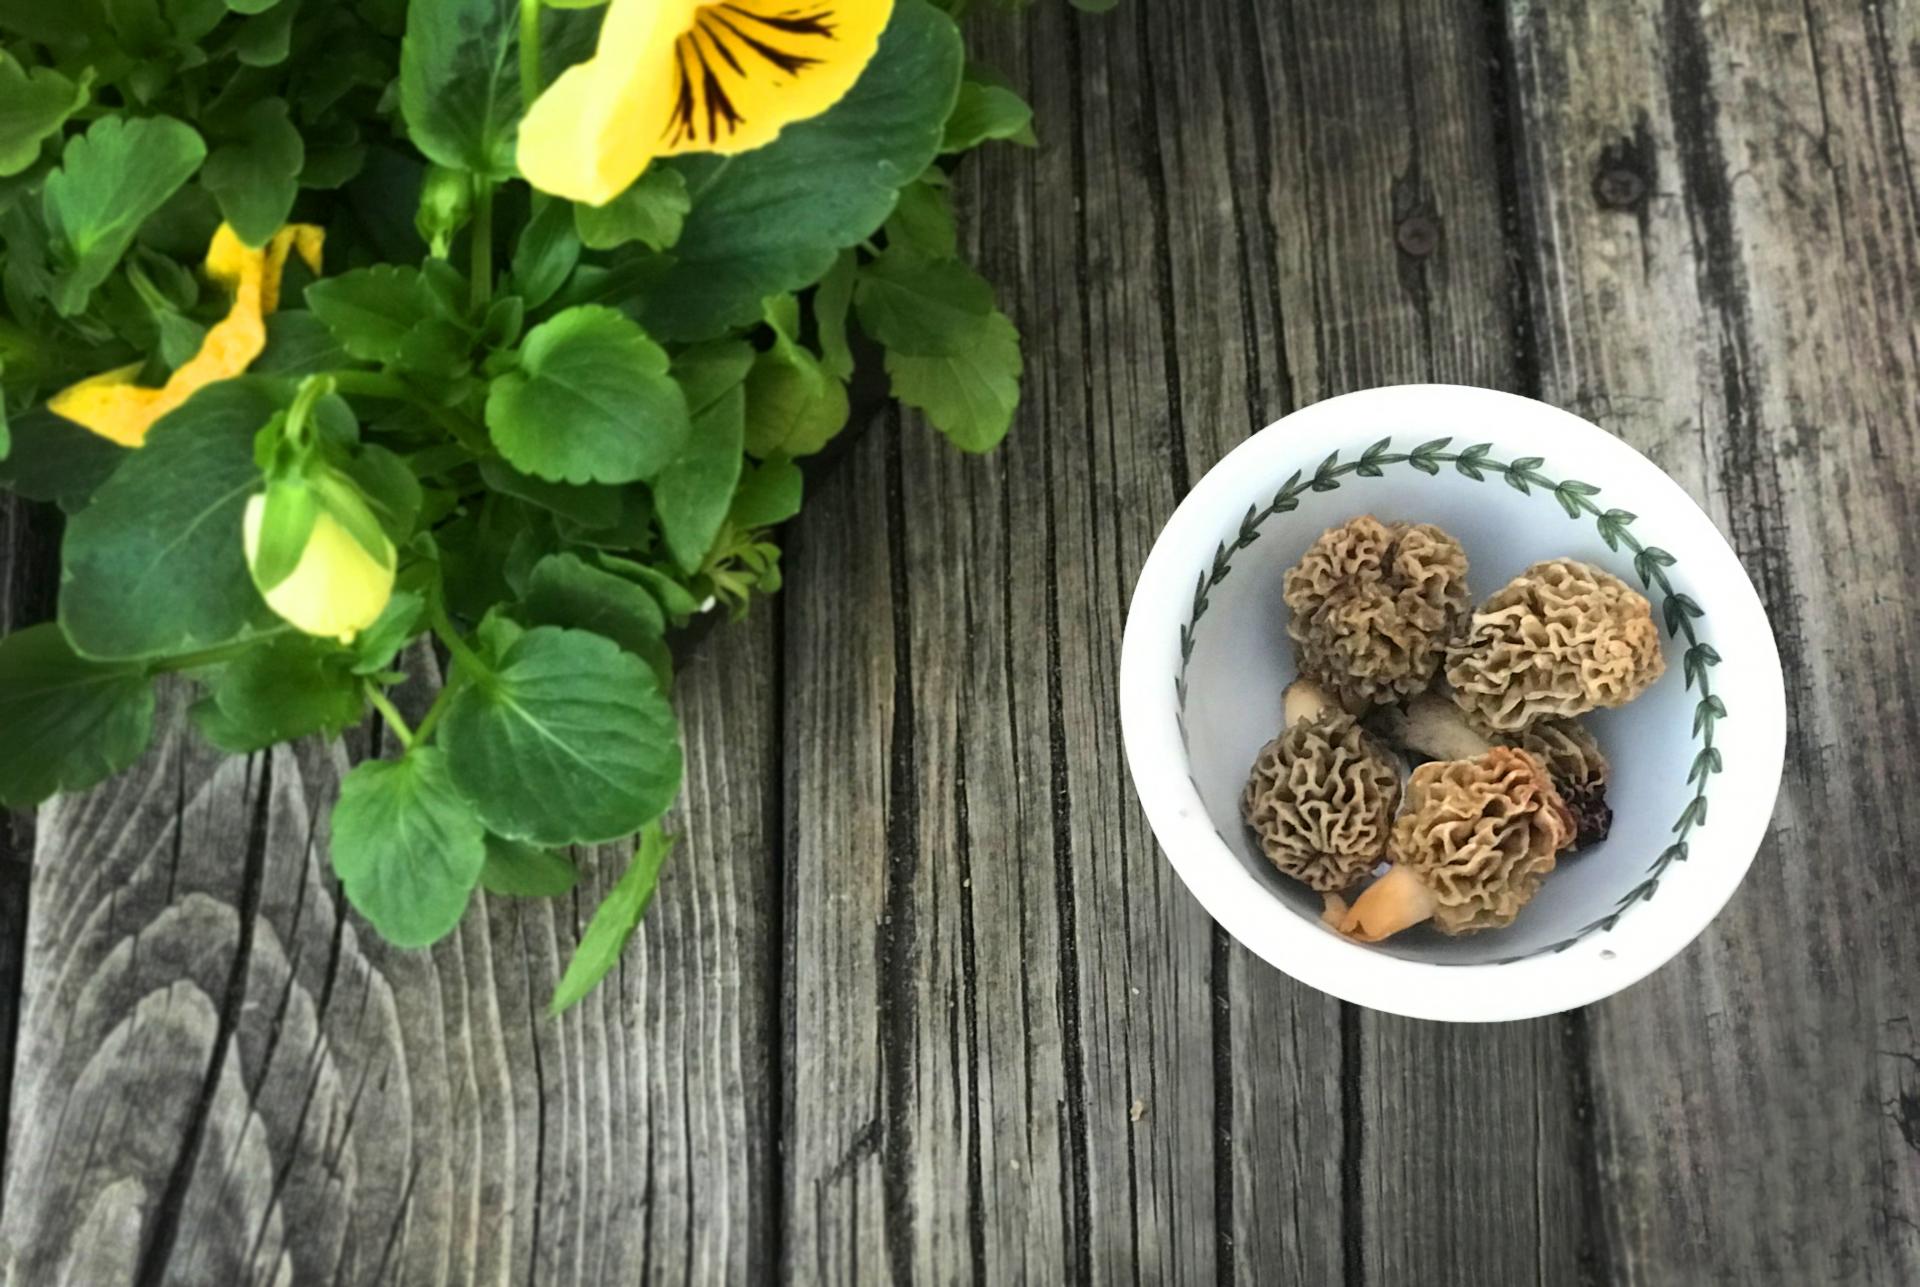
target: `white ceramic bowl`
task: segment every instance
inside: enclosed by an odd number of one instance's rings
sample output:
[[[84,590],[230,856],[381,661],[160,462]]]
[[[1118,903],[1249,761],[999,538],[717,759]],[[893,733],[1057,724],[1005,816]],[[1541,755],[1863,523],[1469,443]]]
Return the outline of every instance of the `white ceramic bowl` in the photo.
[[[1208,912],[1242,944],[1297,979],[1343,999],[1395,1014],[1456,1021],[1508,1020],[1558,1012],[1603,998],[1643,978],[1694,939],[1726,903],[1749,867],[1771,816],[1785,752],[1785,705],[1779,658],[1760,600],[1728,544],[1687,494],[1644,456],[1587,421],[1524,397],[1462,386],[1394,386],[1345,395],[1298,411],[1252,437],[1215,466],[1178,507],[1149,554],[1130,605],[1120,675],[1126,752],[1140,800],[1168,859]],[[1594,563],[1645,589],[1665,629],[1666,675],[1634,704],[1587,718],[1614,766],[1609,798],[1616,815],[1610,838],[1563,860],[1511,927],[1451,939],[1423,926],[1371,947],[1347,941],[1320,924],[1320,897],[1271,868],[1241,821],[1238,799],[1257,750],[1281,728],[1281,691],[1295,676],[1281,593],[1283,575],[1322,530],[1360,514],[1437,524],[1462,541],[1476,601],[1534,562],[1563,555]]]

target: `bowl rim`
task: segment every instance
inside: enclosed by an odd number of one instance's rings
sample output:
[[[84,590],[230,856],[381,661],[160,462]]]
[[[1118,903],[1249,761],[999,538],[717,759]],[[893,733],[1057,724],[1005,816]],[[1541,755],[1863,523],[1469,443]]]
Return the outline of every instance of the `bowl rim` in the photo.
[[[1580,416],[1527,397],[1473,386],[1413,383],[1351,392],[1298,409],[1251,436],[1215,464],[1181,501],[1155,540],[1134,587],[1124,631],[1119,681],[1123,744],[1136,793],[1167,860],[1208,913],[1238,941],[1281,971],[1342,1000],[1409,1017],[1466,1022],[1505,1021],[1561,1012],[1605,998],[1643,979],[1691,943],[1724,907],[1750,867],[1771,819],[1785,762],[1785,694],[1777,647],[1760,598],[1727,540],[1683,488],[1641,452]],[[1452,425],[1500,421],[1496,435],[1510,448],[1517,436],[1541,434],[1543,456],[1603,462],[1634,477],[1634,507],[1656,515],[1660,531],[1713,586],[1712,615],[1716,637],[1738,638],[1751,676],[1740,696],[1740,746],[1751,767],[1739,777],[1740,806],[1715,812],[1701,855],[1672,869],[1686,896],[1643,902],[1611,928],[1563,949],[1500,962],[1440,963],[1401,958],[1343,939],[1304,918],[1252,875],[1218,834],[1190,774],[1174,681],[1194,585],[1250,503],[1256,504],[1295,469],[1309,469],[1327,451],[1358,451],[1387,424],[1421,426],[1415,437],[1468,433]]]

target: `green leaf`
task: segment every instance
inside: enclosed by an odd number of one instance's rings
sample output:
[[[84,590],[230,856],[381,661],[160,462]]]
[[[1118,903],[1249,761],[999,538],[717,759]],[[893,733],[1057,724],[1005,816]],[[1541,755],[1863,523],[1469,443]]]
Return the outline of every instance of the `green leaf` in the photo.
[[[661,639],[667,627],[660,606],[645,589],[617,575],[588,564],[572,553],[562,552],[544,558],[532,569],[519,614],[524,623],[586,630],[614,641],[629,651],[645,655],[650,644]]]
[[[998,444],[1008,431],[1018,400],[1022,362],[1018,331],[1010,320],[995,310],[982,337],[971,349],[950,357],[925,357],[887,351],[886,366],[895,398],[923,411],[931,423],[963,451],[984,452]]]
[[[553,296],[573,273],[582,250],[570,203],[535,192],[531,218],[516,242],[512,260],[512,283],[530,309],[537,308]]]
[[[614,966],[644,915],[656,888],[660,872],[676,841],[657,826],[649,826],[623,876],[597,908],[550,1002],[550,1013],[558,1015],[585,997]]]
[[[552,481],[618,483],[652,478],[679,453],[691,427],[685,397],[668,372],[668,356],[640,327],[613,309],[585,305],[562,312],[530,332],[521,348],[519,369],[496,378],[490,389],[484,417],[497,447],[518,470]]]
[[[804,482],[800,469],[790,460],[782,456],[773,456],[754,468],[742,481],[733,499],[728,516],[737,527],[744,529],[772,527],[798,514],[802,502]]]
[[[655,250],[666,250],[678,240],[691,203],[685,179],[679,170],[663,165],[649,166],[626,190],[603,206],[575,205],[575,225],[579,240],[593,250],[611,250],[635,241]]]
[[[949,357],[966,353],[981,343],[995,310],[992,287],[969,266],[958,260],[922,262],[890,253],[861,269],[856,298],[862,328],[890,351],[908,356]]]
[[[739,341],[720,341],[683,352],[674,367],[692,413],[692,429],[679,454],[652,484],[663,539],[683,571],[696,571],[724,521],[742,466],[746,400],[744,381],[756,358],[751,347]]]
[[[201,173],[201,184],[217,199],[223,217],[248,246],[262,247],[289,218],[298,188],[298,179],[305,162],[304,141],[289,119],[286,101],[267,97],[250,106],[241,121],[239,137],[216,147],[207,158]]]
[[[362,721],[365,707],[359,679],[350,671],[353,654],[331,642],[287,634],[246,652],[225,667],[207,698],[193,708],[194,720],[208,740],[229,753],[244,754],[315,733],[333,737]]]
[[[285,0],[284,4],[251,0],[247,8],[228,0],[228,6],[239,12],[260,15],[241,25],[234,39],[234,51],[239,62],[248,67],[263,68],[278,66],[289,57],[293,22],[300,8],[299,0]]]
[[[78,511],[130,453],[126,449],[40,407],[10,418],[11,449],[0,462],[0,485],[29,500],[57,502],[67,512]]]
[[[570,891],[577,881],[578,871],[567,854],[488,834],[486,841],[486,861],[479,878],[480,885],[491,894],[522,897],[557,897]]]
[[[735,157],[698,157],[674,163],[686,176],[694,204],[664,276],[647,292],[640,317],[650,333],[669,341],[705,339],[756,319],[765,296],[810,285],[829,269],[838,251],[871,236],[892,210],[897,190],[926,169],[940,147],[945,121],[958,89],[962,60],[961,40],[952,20],[922,0],[898,0],[878,52],[853,90],[824,114],[787,127],[770,145]]]
[[[251,371],[264,374],[303,375],[334,371],[345,365],[350,356],[333,331],[322,319],[306,309],[283,309],[266,318],[267,345],[250,367]]]
[[[42,200],[57,272],[52,301],[62,316],[82,313],[92,293],[119,262],[143,222],[183,186],[205,159],[205,144],[191,127],[169,117],[107,117],[97,120],[84,135],[67,142],[60,168],[47,177]]]
[[[0,806],[26,809],[61,791],[83,791],[129,766],[145,750],[151,735],[154,707],[152,687],[140,666],[100,664],[78,658],[56,625],[44,624],[21,630],[0,641],[0,743]]]
[[[588,632],[543,626],[526,632],[506,650],[494,672],[473,678],[449,700],[440,730],[455,783],[494,833],[546,845],[603,842],[627,835],[665,811],[680,787],[682,759],[673,712],[651,668],[607,639]]]
[[[411,140],[431,161],[502,181],[515,175],[514,141],[521,110],[518,75],[518,0],[411,0],[401,55],[400,106]]]
[[[444,294],[424,273],[412,268],[382,264],[321,278],[308,286],[305,296],[309,309],[327,325],[338,342],[350,355],[360,360],[442,371],[462,357],[467,344]]]
[[[421,594],[408,590],[399,590],[392,595],[386,607],[372,625],[360,633],[351,646],[351,672],[359,676],[373,675],[389,669],[398,653],[419,631],[425,610],[425,602]]]
[[[678,621],[696,614],[700,609],[699,604],[685,587],[662,571],[631,560],[603,554],[600,558],[603,566],[638,581],[648,588],[670,617]]]
[[[988,140],[1031,141],[1032,108],[1015,92],[1003,86],[967,80],[961,83],[956,101],[946,123],[941,150],[950,153],[968,150]]]
[[[276,628],[278,624],[253,587],[242,549],[242,514],[248,497],[262,485],[253,457],[253,436],[281,407],[261,381],[237,378],[212,384],[154,426],[142,448],[129,453],[87,507],[69,521],[64,541],[60,622],[80,654],[105,659],[153,658],[210,647]]]
[[[416,747],[398,761],[369,761],[356,766],[343,781],[332,815],[331,863],[350,902],[386,940],[400,947],[426,947],[451,931],[463,915],[487,857],[485,828],[453,786],[445,754],[435,747]]]
[[[850,410],[845,385],[824,371],[813,355],[797,345],[787,352],[771,351],[759,355],[746,383],[746,451],[759,458],[779,452],[792,456],[807,456],[819,451],[846,426]]]
[[[521,473],[497,458],[488,458],[480,462],[481,479],[493,490],[520,498],[590,529],[607,528],[619,523],[622,512],[621,489],[597,484],[573,485],[551,482]]]
[[[4,50],[0,50],[0,177],[14,176],[29,168],[39,157],[43,140],[58,133],[67,119],[87,103],[92,76],[90,69],[77,83],[52,68],[25,68]]]
[[[953,211],[942,182],[938,185],[924,177],[901,190],[895,209],[886,224],[889,256],[898,257],[905,252],[925,259],[950,260],[958,254],[957,233]],[[940,170],[934,169],[929,174],[940,175]]]
[[[843,250],[814,293],[813,308],[822,369],[843,382],[849,380],[855,369],[855,361],[847,340],[847,320],[857,279],[858,260],[854,252]]]

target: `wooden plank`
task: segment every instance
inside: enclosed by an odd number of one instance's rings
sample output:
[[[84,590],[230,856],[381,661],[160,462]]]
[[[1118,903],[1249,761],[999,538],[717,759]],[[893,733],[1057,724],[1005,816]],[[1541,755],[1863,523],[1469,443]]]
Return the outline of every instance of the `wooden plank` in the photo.
[[[1513,4],[1537,260],[1537,315],[1547,396],[1594,416],[1652,454],[1700,497],[1736,545],[1769,606],[1789,682],[1788,769],[1772,832],[1742,890],[1700,942],[1644,985],[1593,1009],[1590,1027],[1609,1275],[1632,1283],[1899,1282],[1920,1280],[1920,987],[1912,857],[1920,816],[1908,792],[1920,722],[1910,683],[1920,632],[1904,582],[1920,537],[1911,463],[1920,456],[1919,257],[1912,153],[1920,8],[1912,4]]]
[[[1440,1269],[1441,1276],[1570,1275],[1584,1252],[1575,1071],[1560,1024],[1461,1031],[1347,1014],[1216,940],[1155,852],[1122,783],[1110,694],[1126,595],[1153,535],[1185,481],[1289,400],[1392,379],[1518,380],[1508,239],[1503,229],[1479,17],[1374,14],[1214,4],[1082,22],[1044,11],[998,61],[1025,69],[1048,143],[1032,161],[983,158],[972,226],[1026,330],[1031,358],[1026,411],[997,463],[961,463],[921,436],[862,448],[863,464],[815,500],[794,555],[787,663],[795,683],[793,1043],[797,1062],[789,1177],[792,1264],[802,1276],[846,1281],[883,1266],[941,1277],[1045,1272],[1056,1278],[1258,1278],[1289,1265],[1310,1280]],[[1062,1213],[1002,1186],[985,1159],[1011,1149]],[[1524,1216],[1526,1235],[1475,1218],[1489,1205]],[[1050,1100],[1064,1128],[1057,1147],[1037,1149]],[[1036,871],[1053,880],[1055,904],[1034,897]],[[1498,1080],[1501,1100],[1457,1094]],[[1025,1212],[1012,1228],[978,1213]]]
[[[47,619],[52,616],[57,575],[57,517],[48,506],[37,506],[0,493],[0,634]],[[33,828],[31,814],[0,812],[0,1123],[4,1123],[11,1096],[29,897]],[[0,1128],[0,1176],[6,1169],[6,1132]]]
[[[17,1283],[623,1281],[649,1277],[754,1278],[773,1261],[768,1075],[774,752],[771,626],[765,622],[716,637],[679,690],[689,738],[690,842],[664,876],[652,915],[609,983],[562,1020],[547,1019],[543,1005],[596,899],[625,856],[602,852],[570,905],[490,900],[430,953],[389,950],[344,910],[325,862],[325,818],[346,752],[307,744],[241,760],[219,760],[184,732],[184,684],[165,684],[160,738],[145,759],[118,782],[41,812],[0,1248],[0,1276]]]
[[[888,1273],[981,1281],[1212,1280],[1215,1257],[1210,949],[1207,923],[1158,857],[1125,785],[1110,698],[1129,579],[1172,500],[1152,224],[1132,217],[1151,157],[1141,143],[1140,50],[1132,24],[1080,19],[1037,7],[1026,31],[982,21],[984,55],[1032,87],[1048,142],[1037,156],[985,156],[962,172],[967,226],[1029,340],[1027,404],[1013,438],[995,459],[964,461],[917,424],[863,443],[850,470],[812,498],[795,543],[787,603],[793,818],[791,1036],[796,1057],[789,1143],[789,1264],[803,1280],[858,1281]]]
[[[1499,110],[1506,96],[1498,54],[1478,8],[1442,5],[1359,5],[1316,0],[1282,6],[1248,5],[1238,34],[1266,66],[1272,115],[1253,145],[1267,160],[1265,203],[1276,246],[1272,284],[1292,387],[1303,403],[1369,385],[1436,379],[1527,391],[1532,379],[1530,347],[1514,302],[1523,292],[1502,203],[1512,186]],[[1343,1270],[1348,1281],[1578,1282],[1594,1235],[1581,1194],[1585,1146],[1578,1115],[1579,1059],[1560,1020],[1472,1028],[1416,1022],[1345,1007],[1343,1015]]]

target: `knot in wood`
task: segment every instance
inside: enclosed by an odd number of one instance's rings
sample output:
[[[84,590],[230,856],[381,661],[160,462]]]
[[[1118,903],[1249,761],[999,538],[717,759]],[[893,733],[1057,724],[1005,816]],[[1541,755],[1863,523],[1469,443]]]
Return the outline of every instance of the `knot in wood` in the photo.
[[[1647,193],[1646,177],[1636,169],[1620,166],[1601,169],[1597,174],[1594,183],[1595,199],[1602,208],[1613,210],[1629,210],[1638,206]]]
[[[1424,258],[1430,255],[1437,249],[1440,238],[1440,228],[1436,219],[1426,213],[1417,213],[1408,216],[1400,221],[1396,230],[1396,244],[1403,253],[1416,258]]]

